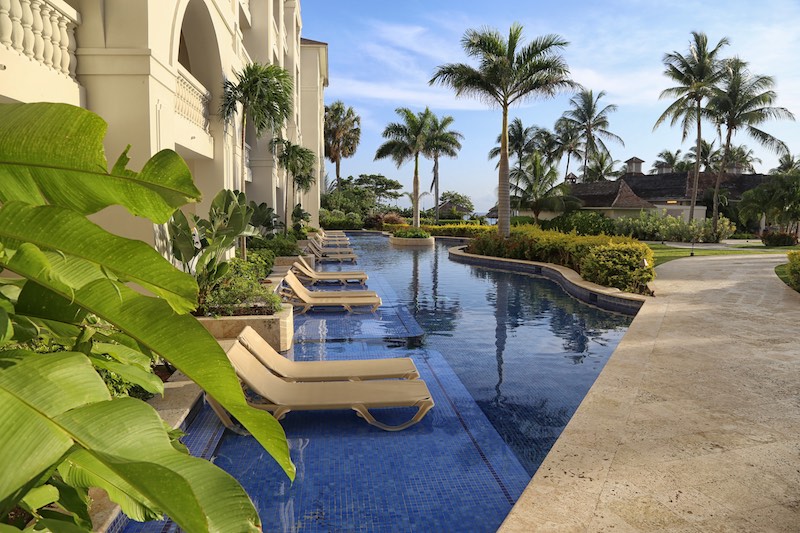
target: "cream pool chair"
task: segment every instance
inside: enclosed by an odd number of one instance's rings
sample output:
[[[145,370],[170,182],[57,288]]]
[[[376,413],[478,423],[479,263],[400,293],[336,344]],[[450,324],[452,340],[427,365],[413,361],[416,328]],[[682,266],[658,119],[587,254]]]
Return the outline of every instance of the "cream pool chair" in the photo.
[[[343,381],[354,381],[384,379],[419,379],[419,373],[413,361],[409,358],[395,358],[360,360],[330,361],[305,361],[299,362],[290,360],[279,353],[250,326],[246,326],[237,337],[238,342],[244,346],[266,367],[273,373],[287,381],[296,382]]]
[[[349,281],[354,281],[359,282],[363,286],[368,278],[366,272],[356,271],[326,272],[318,272],[308,267],[304,260],[303,262],[298,261],[292,264],[292,271],[299,279],[312,285],[324,282],[337,282],[345,285]]]
[[[228,349],[226,353],[240,379],[254,392],[262,397],[263,401],[247,400],[251,406],[272,412],[276,419],[280,420],[291,411],[351,409],[370,424],[387,431],[399,431],[418,423],[434,405],[430,391],[422,380],[388,380],[321,382],[288,382],[273,374],[244,346],[237,340]],[[416,407],[417,411],[411,419],[399,425],[388,425],[376,420],[369,410],[379,408],[395,408],[399,407]]]
[[[340,307],[351,313],[354,307],[371,307],[370,312],[376,311],[382,303],[381,298],[373,291],[309,291],[300,281],[291,270],[286,273],[280,292],[283,300],[296,308],[301,308],[298,314],[302,314],[316,307]]]
[[[340,262],[347,261],[354,262],[358,259],[355,254],[348,252],[335,253],[331,252],[323,252],[313,241],[309,241],[308,249],[316,258],[319,262],[329,262],[336,261]],[[345,247],[340,250],[347,250]]]

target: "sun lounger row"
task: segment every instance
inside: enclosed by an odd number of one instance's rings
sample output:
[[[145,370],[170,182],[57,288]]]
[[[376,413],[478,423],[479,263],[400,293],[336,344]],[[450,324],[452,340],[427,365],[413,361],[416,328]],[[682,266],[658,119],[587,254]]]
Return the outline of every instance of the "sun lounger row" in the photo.
[[[381,298],[373,291],[310,291],[301,283],[292,270],[288,270],[279,292],[284,302],[288,303],[298,310],[298,314],[303,314],[314,307],[338,307],[350,312],[356,307],[369,307],[372,313],[382,304]]]

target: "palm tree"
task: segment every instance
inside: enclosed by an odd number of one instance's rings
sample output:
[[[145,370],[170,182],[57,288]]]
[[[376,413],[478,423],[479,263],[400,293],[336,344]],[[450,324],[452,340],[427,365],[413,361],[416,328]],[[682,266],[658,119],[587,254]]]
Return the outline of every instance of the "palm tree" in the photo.
[[[552,131],[543,127],[541,128],[537,128],[533,140],[533,149],[541,154],[548,163],[557,163],[560,158],[560,146],[556,134]]]
[[[786,153],[780,157],[778,166],[770,170],[770,174],[795,174],[800,173],[800,156],[794,156],[790,153]]]
[[[584,161],[584,167],[588,167],[590,157],[601,152],[608,155],[609,151],[605,144],[603,139],[617,141],[624,146],[624,141],[618,136],[608,131],[609,121],[608,115],[617,110],[617,106],[612,104],[607,105],[601,109],[599,102],[602,97],[606,95],[605,91],[600,91],[595,98],[592,90],[583,89],[571,98],[570,102],[571,108],[565,112],[560,120],[566,124],[581,131],[581,138],[585,146]]]
[[[702,172],[708,172],[709,170],[716,169],[721,159],[721,154],[720,150],[714,148],[715,141],[709,142],[701,139],[700,148],[700,157],[699,162],[703,168]],[[693,146],[686,155],[686,159],[693,167],[697,165],[696,157],[697,147]]]
[[[431,188],[434,189],[435,203],[435,221],[439,223],[439,158],[443,156],[452,157],[456,157],[458,152],[461,148],[460,139],[463,139],[463,135],[457,131],[448,129],[454,120],[452,116],[445,116],[440,119],[434,114],[431,114],[430,129],[427,135],[427,140],[425,148],[425,156],[433,159],[434,163],[433,168],[433,177]]]
[[[554,96],[557,92],[576,86],[569,78],[569,70],[560,52],[569,43],[557,35],[542,36],[523,46],[521,42],[523,27],[515,22],[510,28],[507,40],[498,31],[490,29],[467,30],[462,39],[462,47],[468,56],[478,61],[478,67],[463,63],[444,64],[438,67],[429,83],[438,83],[453,88],[457,96],[474,96],[502,110],[502,116],[500,156],[498,176],[498,228],[500,236],[507,237],[510,233],[510,204],[508,142],[508,108],[534,96]]]
[[[736,167],[751,173],[755,172],[754,163],[762,163],[762,160],[756,156],[753,150],[743,144],[736,146],[732,146],[728,164]]]
[[[558,146],[558,157],[568,156],[564,176],[565,180],[569,173],[569,166],[571,158],[573,155],[579,158],[583,157],[583,146],[580,129],[562,120],[557,120],[555,126],[556,139]]]
[[[601,181],[608,181],[617,178],[625,172],[624,166],[615,170],[614,166],[620,164],[619,160],[614,160],[611,156],[604,152],[593,153],[584,169],[583,182],[587,183]]]
[[[420,196],[419,175],[419,156],[425,152],[427,144],[427,138],[431,130],[431,123],[434,116],[428,107],[423,111],[415,114],[409,108],[396,108],[396,112],[404,122],[388,123],[382,135],[387,141],[376,149],[375,160],[391,157],[398,168],[407,161],[413,159],[414,163],[413,190],[411,194],[413,214],[413,227],[419,227],[420,223],[419,202]]]
[[[790,153],[784,142],[756,127],[770,119],[787,119],[794,120],[794,116],[788,109],[773,106],[777,94],[772,89],[775,81],[771,76],[753,75],[747,69],[747,63],[737,58],[726,60],[720,85],[714,88],[707,110],[721,128],[725,127],[725,143],[720,167],[718,171],[714,192],[713,229],[717,230],[719,190],[723,175],[731,156],[731,140],[734,133],[741,130],[766,147],[774,150],[779,153]]]
[[[520,118],[515,117],[508,126],[508,153],[514,155],[516,159],[518,168],[521,168],[524,157],[533,149],[534,137],[538,129],[537,126],[524,127],[523,123]],[[499,156],[501,151],[502,137],[502,133],[497,136],[497,145],[489,151],[488,158],[493,159]]]
[[[241,73],[234,72],[237,83],[226,79],[223,84],[223,91],[219,112],[226,123],[230,123],[241,104],[241,129],[240,133],[241,165],[240,179],[238,189],[245,192],[245,135],[247,122],[251,122],[258,136],[267,131],[274,133],[280,130],[286,120],[291,116],[293,105],[293,84],[291,75],[282,67],[272,64],[266,65],[256,62],[245,65]]]
[[[340,167],[341,159],[353,156],[360,141],[360,117],[352,107],[346,107],[342,101],[336,101],[325,107],[324,128],[324,145],[325,157],[335,164],[337,185],[340,181]]]
[[[671,126],[680,121],[682,128],[682,141],[687,138],[693,119],[696,123],[696,153],[701,153],[701,119],[703,115],[702,102],[710,97],[713,85],[720,79],[721,74],[720,63],[717,57],[721,48],[730,43],[724,36],[713,49],[708,49],[708,37],[703,33],[693,31],[688,53],[684,55],[676,51],[666,54],[663,59],[665,67],[664,74],[678,85],[666,89],[661,93],[660,98],[676,97],[655,123],[654,130],[669,117]],[[697,196],[700,163],[700,159],[696,157],[690,207],[689,220],[693,220]]]
[[[285,182],[284,223],[284,233],[288,233],[290,196],[289,188],[291,182],[291,197],[293,206],[296,195],[296,188],[306,191],[314,184],[313,170],[316,160],[316,155],[312,150],[280,138],[275,138],[272,142],[273,149],[277,150],[277,163],[287,174]]]
[[[565,184],[556,185],[558,178],[558,172],[556,166],[552,164],[537,150],[527,156],[522,167],[513,169],[510,173],[512,200],[516,206],[530,209],[533,213],[535,222],[539,224],[539,215],[544,210],[557,212],[580,207],[580,201],[576,198],[565,194]]]
[[[657,154],[657,158],[654,162],[651,168],[652,173],[658,171],[660,167],[667,166],[677,172],[676,168],[682,163],[681,150],[679,149],[673,152],[666,148]]]

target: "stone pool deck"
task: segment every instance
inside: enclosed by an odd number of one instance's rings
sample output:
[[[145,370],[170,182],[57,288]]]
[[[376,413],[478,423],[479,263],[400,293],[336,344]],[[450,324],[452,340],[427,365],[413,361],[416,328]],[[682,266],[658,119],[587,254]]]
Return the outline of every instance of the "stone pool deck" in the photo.
[[[504,532],[561,531],[779,532],[800,531],[800,296],[777,278],[773,267],[786,261],[785,255],[753,255],[691,257],[667,263],[657,268],[658,278],[652,285],[657,297],[648,299],[590,391],[499,531]]]

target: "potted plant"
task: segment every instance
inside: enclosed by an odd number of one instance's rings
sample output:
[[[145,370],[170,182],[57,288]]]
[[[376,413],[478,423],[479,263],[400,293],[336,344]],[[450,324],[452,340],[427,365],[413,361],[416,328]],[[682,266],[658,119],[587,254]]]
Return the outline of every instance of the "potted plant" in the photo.
[[[428,232],[418,228],[410,228],[408,229],[398,230],[391,236],[389,238],[391,244],[401,246],[430,246],[434,244],[434,239]]]

